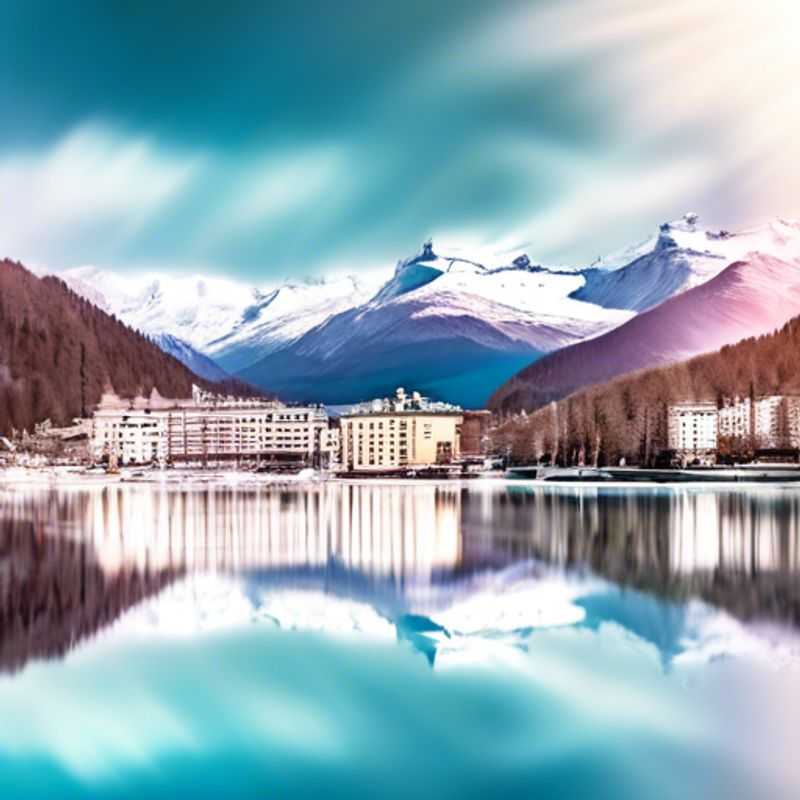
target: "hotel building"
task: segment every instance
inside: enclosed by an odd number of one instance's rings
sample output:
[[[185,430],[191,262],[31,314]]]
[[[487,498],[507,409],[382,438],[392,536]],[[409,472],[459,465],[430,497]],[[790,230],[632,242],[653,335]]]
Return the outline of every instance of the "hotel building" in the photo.
[[[737,397],[730,401],[725,402],[718,410],[718,436],[733,439],[743,440],[753,435],[752,420],[752,403],[750,398],[741,398]]]
[[[113,403],[100,406],[93,416],[91,440],[92,453],[97,459],[106,456],[122,464],[141,464],[155,462],[190,462],[203,463],[245,460],[262,461],[294,461],[316,466],[327,466],[335,459],[339,446],[337,431],[330,429],[327,413],[320,406],[289,407],[273,401],[264,401],[256,398],[216,397],[196,389],[191,401],[169,401],[158,399],[121,407]]]
[[[737,398],[724,404],[719,410],[719,435],[736,439],[747,440],[755,447],[767,448],[800,447],[800,397],[794,396],[771,395],[759,398],[752,402],[750,398]]]
[[[378,471],[432,466],[438,464],[449,464],[460,455],[460,439],[463,411],[457,406],[429,401],[415,392],[408,396],[401,387],[393,398],[377,400],[355,406],[340,418],[341,464],[346,471]]]

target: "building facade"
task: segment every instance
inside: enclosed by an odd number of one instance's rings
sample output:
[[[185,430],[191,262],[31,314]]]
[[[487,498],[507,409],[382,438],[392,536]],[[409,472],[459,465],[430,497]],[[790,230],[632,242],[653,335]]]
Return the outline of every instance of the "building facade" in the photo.
[[[327,413],[320,407],[290,407],[277,403],[248,398],[216,398],[199,392],[190,403],[164,401],[156,407],[124,408],[98,408],[93,417],[91,444],[94,458],[109,457],[122,464],[132,464],[188,462],[201,463],[247,460],[292,460],[315,466],[328,466],[338,453],[338,436],[330,427]]]
[[[716,451],[718,442],[718,410],[715,402],[685,402],[675,404],[669,407],[668,422],[668,430],[669,448],[684,454],[690,454],[697,456]]]
[[[771,395],[758,398],[753,401],[749,398],[736,398],[731,401],[726,401],[719,410],[719,435],[742,441],[757,448],[771,448],[800,447],[800,396]]]
[[[398,389],[394,398],[374,401],[356,406],[340,419],[341,467],[348,471],[376,471],[424,467],[451,463],[460,456],[460,437],[463,413],[459,407],[441,403],[433,403],[415,393],[407,396],[403,389]]]
[[[715,402],[685,402],[669,406],[668,421],[669,448],[683,454],[697,455],[717,451],[723,438],[747,448],[777,449],[800,447],[800,396],[770,395],[754,399],[738,397],[724,400],[719,408]]]
[[[753,435],[752,420],[752,404],[750,398],[743,399],[736,397],[731,401],[727,401],[718,409],[718,436],[736,440],[744,440]]]

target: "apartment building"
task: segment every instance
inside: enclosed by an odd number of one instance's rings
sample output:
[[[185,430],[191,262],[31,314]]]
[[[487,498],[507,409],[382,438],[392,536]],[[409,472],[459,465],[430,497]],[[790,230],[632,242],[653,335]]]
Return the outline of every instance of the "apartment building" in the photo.
[[[720,437],[741,441],[748,447],[772,449],[800,447],[800,396],[771,395],[754,399],[737,397],[725,400],[719,408],[714,402],[687,402],[674,404],[668,408],[668,433],[670,449],[689,454],[700,454],[717,450]]]
[[[316,466],[326,466],[334,460],[338,451],[338,434],[329,427],[328,415],[323,408],[314,406],[294,407],[252,398],[216,397],[197,391],[191,401],[162,401],[130,407],[100,407],[93,416],[91,442],[93,455],[97,458],[107,456],[122,464],[141,464],[155,462],[194,462],[201,463],[245,460],[293,460]]]
[[[461,427],[463,420],[463,411],[457,406],[429,401],[416,392],[409,395],[400,387],[393,398],[377,400],[355,406],[340,419],[341,466],[348,471],[377,471],[428,466],[449,463],[459,456]]]
[[[800,446],[800,396],[771,395],[758,398],[753,401],[749,398],[737,398],[725,402],[719,410],[719,435],[747,441],[756,447],[767,448],[794,447]]]
[[[683,453],[699,455],[717,450],[718,436],[718,410],[715,402],[685,402],[675,404],[669,407],[668,420],[668,432],[669,448]]]
[[[749,397],[744,399],[738,397],[726,402],[718,409],[718,429],[719,437],[740,440],[746,439],[753,434],[752,423],[752,403]]]

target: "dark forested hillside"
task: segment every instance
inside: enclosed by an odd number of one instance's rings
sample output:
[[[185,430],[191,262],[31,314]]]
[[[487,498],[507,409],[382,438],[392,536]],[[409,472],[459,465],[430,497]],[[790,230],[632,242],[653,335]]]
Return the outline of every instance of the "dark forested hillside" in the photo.
[[[495,449],[509,453],[514,461],[528,463],[542,459],[563,465],[585,464],[616,465],[623,456],[629,464],[652,465],[667,445],[667,408],[670,403],[682,400],[707,400],[775,394],[800,394],[800,317],[795,317],[774,333],[745,340],[687,361],[636,373],[578,392],[527,415],[519,415],[504,422],[495,433]]]
[[[122,396],[150,393],[154,387],[164,397],[189,397],[193,382],[210,388],[212,384],[197,377],[175,358],[164,353],[144,336],[99,309],[70,290],[62,280],[52,277],[38,278],[16,262],[0,259],[0,433],[6,433],[12,428],[29,428],[36,422],[48,418],[59,425],[92,411],[107,386]]]

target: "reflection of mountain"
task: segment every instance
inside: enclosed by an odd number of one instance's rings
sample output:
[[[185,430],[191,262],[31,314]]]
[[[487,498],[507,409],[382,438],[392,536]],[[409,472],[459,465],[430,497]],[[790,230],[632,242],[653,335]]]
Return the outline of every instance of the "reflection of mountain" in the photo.
[[[186,490],[144,485],[117,486],[88,491],[18,491],[4,499],[0,512],[0,668],[17,668],[30,658],[60,655],[118,618],[122,613],[184,576],[214,574],[241,579],[237,585],[260,603],[267,594],[289,589],[359,601],[390,617],[442,610],[489,587],[497,613],[508,612],[502,581],[518,582],[521,572],[512,569],[497,578],[493,571],[528,561],[523,580],[536,586],[538,572],[529,570],[531,558],[572,574],[596,573],[610,581],[679,602],[698,597],[745,619],[763,618],[800,625],[800,496],[766,489],[757,492],[668,490],[634,492],[587,488],[563,489],[497,485],[465,490],[455,485],[322,484],[311,486],[250,488],[214,487]],[[682,635],[683,622],[675,618],[670,638]],[[213,597],[192,599],[188,602],[216,603]],[[188,621],[178,616],[170,621],[179,627]],[[631,628],[618,610],[616,621]]]
[[[501,495],[492,512],[492,537],[479,535],[485,526],[480,508],[466,502],[462,516],[465,561],[481,561],[487,547],[495,559],[503,555],[509,560],[531,557],[571,570],[589,570],[620,585],[633,587],[679,602],[698,597],[745,620],[766,619],[800,625],[800,496],[776,490],[759,492],[671,490],[636,492],[581,488],[554,491],[516,487]]]

